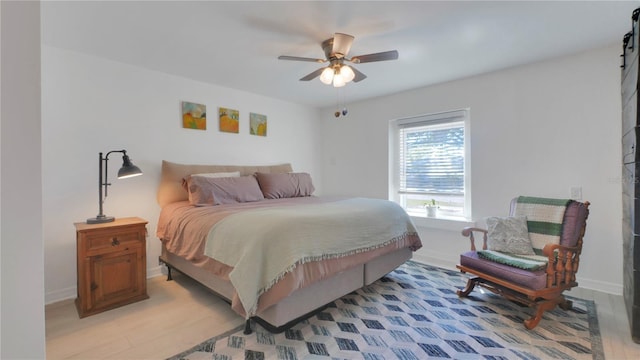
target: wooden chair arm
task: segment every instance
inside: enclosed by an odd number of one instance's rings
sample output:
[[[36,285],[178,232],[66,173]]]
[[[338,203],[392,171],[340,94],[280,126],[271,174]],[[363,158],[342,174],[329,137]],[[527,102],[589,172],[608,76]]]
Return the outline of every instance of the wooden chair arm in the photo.
[[[543,254],[549,258],[550,260],[555,258],[556,250],[557,249],[559,253],[569,252],[573,252],[577,254],[579,256],[580,252],[578,247],[568,247],[558,244],[546,244],[542,250]]]
[[[462,235],[465,237],[469,237],[470,241],[471,249],[471,251],[476,251],[475,241],[474,234],[475,231],[483,233],[483,241],[482,250],[486,250],[487,248],[487,238],[488,230],[480,228],[472,227],[465,227],[462,231]]]
[[[547,277],[547,287],[560,286],[565,286],[574,283],[576,279],[575,275],[578,270],[579,264],[579,258],[581,251],[581,246],[571,247],[564,246],[557,244],[546,244],[541,252],[548,258],[548,262],[546,271]]]

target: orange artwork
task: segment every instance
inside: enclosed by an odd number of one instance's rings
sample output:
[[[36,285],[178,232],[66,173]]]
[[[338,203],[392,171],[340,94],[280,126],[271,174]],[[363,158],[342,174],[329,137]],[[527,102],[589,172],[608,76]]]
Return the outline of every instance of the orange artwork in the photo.
[[[239,133],[239,111],[231,109],[223,108],[219,108],[219,130],[222,132]]]
[[[183,128],[195,129],[202,130],[206,130],[206,107],[205,105],[188,102],[182,102],[182,114]]]

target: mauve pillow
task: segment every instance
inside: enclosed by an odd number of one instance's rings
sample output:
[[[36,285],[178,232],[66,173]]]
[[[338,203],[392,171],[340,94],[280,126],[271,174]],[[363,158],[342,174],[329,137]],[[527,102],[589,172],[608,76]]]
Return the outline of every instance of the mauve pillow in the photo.
[[[199,176],[212,178],[231,177],[240,177],[241,175],[239,171],[234,171],[236,172],[226,172],[208,173],[204,173],[192,174],[182,179],[182,185],[184,189],[188,192],[189,192],[188,185],[188,180],[190,177]]]
[[[488,231],[488,249],[507,253],[523,255],[535,255],[528,231],[526,216],[518,216],[516,217],[490,217],[486,219]]]
[[[270,199],[285,198],[311,196],[315,189],[310,174],[306,173],[263,173],[257,172],[256,175],[260,188],[265,198]]]
[[[264,198],[257,181],[254,176],[227,177],[217,178],[198,176],[187,176],[189,200],[192,205],[201,206],[226,204],[248,202],[263,200]]]

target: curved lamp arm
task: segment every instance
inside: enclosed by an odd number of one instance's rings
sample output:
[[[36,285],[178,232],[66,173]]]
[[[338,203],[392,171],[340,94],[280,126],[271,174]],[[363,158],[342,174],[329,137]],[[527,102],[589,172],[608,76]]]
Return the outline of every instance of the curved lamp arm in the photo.
[[[108,186],[111,185],[108,181],[108,163],[109,155],[113,153],[123,153],[123,164],[118,173],[118,178],[120,179],[143,175],[142,171],[137,166],[133,165],[125,150],[114,150],[108,152],[104,157],[102,152],[99,153],[99,214],[94,218],[87,219],[87,223],[91,224],[111,222],[115,220],[115,218],[104,215],[103,208],[104,199],[107,195]],[[103,195],[103,186],[104,188],[104,198]]]

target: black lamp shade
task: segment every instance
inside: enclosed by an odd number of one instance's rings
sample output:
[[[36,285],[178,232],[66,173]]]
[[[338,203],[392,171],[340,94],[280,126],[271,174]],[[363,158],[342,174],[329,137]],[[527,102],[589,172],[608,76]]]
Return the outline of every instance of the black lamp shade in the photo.
[[[132,164],[128,156],[124,154],[123,159],[123,166],[119,169],[118,174],[118,179],[120,179],[132,177],[140,175],[144,174],[143,173],[140,168]]]

